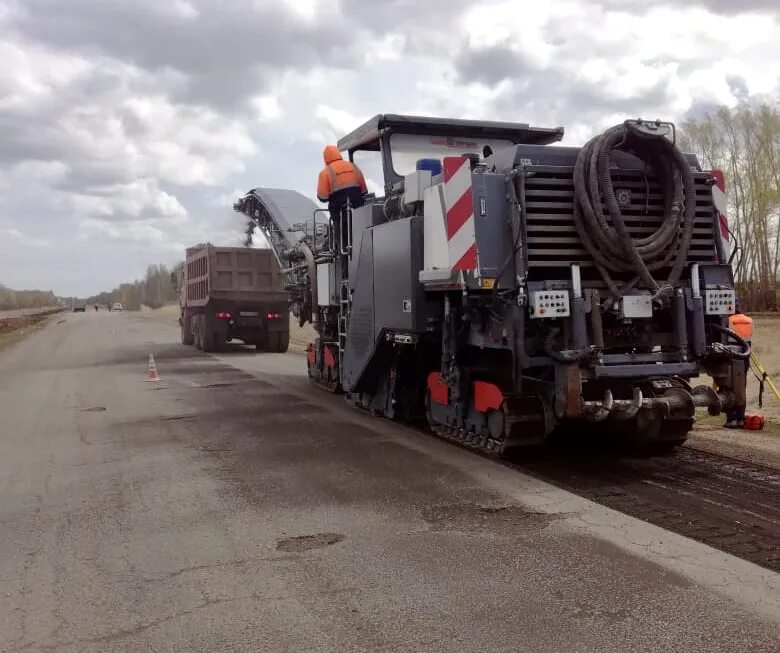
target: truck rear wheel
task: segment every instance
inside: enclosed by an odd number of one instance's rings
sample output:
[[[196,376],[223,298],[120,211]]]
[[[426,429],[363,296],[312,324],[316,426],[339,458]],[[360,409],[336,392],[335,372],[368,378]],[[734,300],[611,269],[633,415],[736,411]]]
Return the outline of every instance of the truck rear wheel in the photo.
[[[255,333],[255,336],[251,342],[254,346],[257,352],[261,352],[269,350],[269,343],[270,345],[269,335],[263,330],[258,329]]]
[[[289,332],[279,332],[275,333],[269,334],[268,339],[268,350],[273,352],[282,353],[286,352],[288,350],[289,342]]]
[[[200,328],[201,320],[200,316],[196,316],[192,318],[192,326],[191,328],[193,336],[193,343],[196,348],[200,350],[202,349],[201,338],[201,332]]]
[[[194,337],[192,331],[192,326],[191,321],[186,319],[182,316],[180,330],[181,328],[181,343],[184,345],[194,345]]]
[[[210,329],[207,320],[204,318],[200,320],[200,336],[199,338],[202,351],[207,352],[214,352],[216,349],[216,332]]]

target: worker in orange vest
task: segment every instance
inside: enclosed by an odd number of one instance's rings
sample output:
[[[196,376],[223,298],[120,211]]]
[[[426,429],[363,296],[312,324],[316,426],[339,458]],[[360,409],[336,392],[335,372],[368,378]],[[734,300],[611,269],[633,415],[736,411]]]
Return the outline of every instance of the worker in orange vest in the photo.
[[[347,202],[354,208],[361,206],[365,203],[364,197],[367,192],[367,187],[363,174],[357,166],[350,161],[344,161],[337,147],[333,145],[329,145],[324,148],[323,155],[325,166],[319,174],[317,189],[317,197],[322,202],[328,202],[328,208],[332,215],[338,213]]]
[[[753,319],[742,313],[737,304],[735,313],[729,317],[729,328],[742,338],[749,344],[752,344],[753,330]],[[744,428],[745,410],[745,405],[727,413],[727,422],[723,425],[727,428],[739,429]],[[750,371],[751,360],[749,356],[745,360],[745,383],[747,382],[747,378]]]

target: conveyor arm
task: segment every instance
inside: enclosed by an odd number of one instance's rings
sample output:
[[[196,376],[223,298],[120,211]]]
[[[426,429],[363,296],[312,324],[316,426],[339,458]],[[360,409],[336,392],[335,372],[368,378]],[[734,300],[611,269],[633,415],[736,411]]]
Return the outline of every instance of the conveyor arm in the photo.
[[[234,203],[234,210],[248,216],[246,246],[251,245],[255,228],[259,229],[277,256],[280,266],[287,277],[286,288],[290,296],[292,311],[302,325],[309,321],[318,329],[318,317],[315,253],[324,249],[328,219],[311,199],[298,192],[285,189],[254,188]]]

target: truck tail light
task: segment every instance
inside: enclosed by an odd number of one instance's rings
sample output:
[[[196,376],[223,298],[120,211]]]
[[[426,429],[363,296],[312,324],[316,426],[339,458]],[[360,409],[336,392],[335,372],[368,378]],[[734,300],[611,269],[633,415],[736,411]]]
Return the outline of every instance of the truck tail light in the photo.
[[[228,320],[232,318],[232,314],[229,312],[223,311],[219,311],[216,313],[216,317],[220,319],[226,319]]]
[[[275,312],[268,312],[266,316],[268,320],[280,319],[281,317],[281,313]]]

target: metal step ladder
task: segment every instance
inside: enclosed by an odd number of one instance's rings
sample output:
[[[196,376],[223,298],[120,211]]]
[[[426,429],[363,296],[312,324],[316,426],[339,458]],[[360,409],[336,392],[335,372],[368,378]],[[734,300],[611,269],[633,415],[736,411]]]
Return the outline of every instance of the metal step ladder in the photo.
[[[351,311],[352,299],[350,291],[348,275],[349,263],[352,253],[352,209],[348,202],[338,213],[337,217],[338,225],[337,249],[335,253],[339,258],[341,278],[339,282],[339,306],[338,329],[339,375],[343,375],[343,360]]]
[[[339,295],[339,300],[338,337],[339,363],[339,374],[341,374],[343,369],[343,357],[346,344],[347,332],[351,310],[352,301],[349,286],[349,282],[346,278],[340,282]]]

